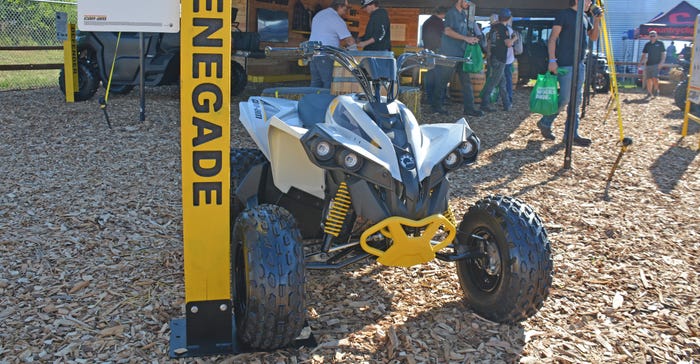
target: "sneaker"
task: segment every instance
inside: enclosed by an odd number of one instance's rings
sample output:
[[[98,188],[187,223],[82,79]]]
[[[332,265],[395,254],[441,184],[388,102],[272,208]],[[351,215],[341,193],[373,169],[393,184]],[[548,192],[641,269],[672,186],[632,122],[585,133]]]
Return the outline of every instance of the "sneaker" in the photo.
[[[660,95],[660,90],[658,89],[654,92],[654,96],[657,97]]]
[[[511,110],[512,109],[512,105],[507,105],[509,106],[504,106],[503,109],[503,111],[507,111],[506,112]]]
[[[463,113],[468,116],[479,117],[484,115],[484,112],[480,110],[467,110]]]
[[[649,99],[653,97],[651,93],[647,93],[645,97],[644,98],[645,100]]]
[[[488,105],[482,105],[480,109],[483,112],[492,112],[496,111],[496,110],[492,108]]]
[[[537,126],[539,129],[543,137],[548,140],[554,140],[556,139],[553,133],[552,132],[551,128],[546,127],[543,125],[538,120]]]
[[[579,136],[575,136],[573,142],[574,145],[584,147],[588,147],[592,144],[592,140],[589,138],[587,138]]]

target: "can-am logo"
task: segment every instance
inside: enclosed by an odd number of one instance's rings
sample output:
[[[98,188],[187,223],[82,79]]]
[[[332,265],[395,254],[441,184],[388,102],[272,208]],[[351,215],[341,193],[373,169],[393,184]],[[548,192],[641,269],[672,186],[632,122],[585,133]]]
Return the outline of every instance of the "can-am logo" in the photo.
[[[416,168],[416,163],[414,157],[409,154],[405,154],[400,157],[399,161],[402,166],[406,169],[408,170],[412,170]]]

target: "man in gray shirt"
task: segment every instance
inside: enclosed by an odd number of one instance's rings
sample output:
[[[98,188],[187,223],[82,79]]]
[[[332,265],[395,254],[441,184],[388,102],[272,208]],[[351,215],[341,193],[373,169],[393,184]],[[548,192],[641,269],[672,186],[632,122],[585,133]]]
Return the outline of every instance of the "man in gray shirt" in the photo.
[[[348,8],[348,4],[347,0],[332,0],[330,7],[318,12],[313,18],[311,26],[311,30],[310,41],[319,41],[324,45],[338,47],[345,46],[351,49],[357,49],[355,41],[342,18],[346,13]],[[333,68],[333,60],[329,57],[325,55],[319,55],[313,57],[310,63],[311,79],[310,87],[331,88]]]

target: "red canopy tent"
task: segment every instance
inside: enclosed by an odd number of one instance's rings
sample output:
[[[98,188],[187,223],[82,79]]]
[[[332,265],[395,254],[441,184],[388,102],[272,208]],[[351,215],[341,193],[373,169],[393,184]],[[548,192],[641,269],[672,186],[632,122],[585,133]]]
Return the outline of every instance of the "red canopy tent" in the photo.
[[[638,38],[648,38],[649,32],[653,30],[657,32],[659,38],[671,40],[679,40],[692,41],[694,34],[694,23],[697,16],[700,12],[700,10],[685,1],[682,1],[672,9],[655,17],[645,24],[640,25],[639,30]]]

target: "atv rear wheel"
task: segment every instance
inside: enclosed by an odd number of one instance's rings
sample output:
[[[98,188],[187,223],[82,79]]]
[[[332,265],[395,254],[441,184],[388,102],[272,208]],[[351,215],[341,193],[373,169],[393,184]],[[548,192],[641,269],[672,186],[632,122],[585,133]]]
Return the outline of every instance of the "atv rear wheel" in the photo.
[[[230,156],[230,162],[231,201],[230,214],[231,228],[235,224],[236,219],[239,215],[246,207],[245,203],[236,197],[235,193],[242,180],[248,173],[253,166],[261,163],[266,162],[265,156],[260,150],[251,148],[237,148],[231,149]]]
[[[88,100],[93,97],[96,92],[99,85],[99,79],[96,71],[90,64],[83,60],[79,60],[77,69],[78,77],[78,85],[76,85],[77,89],[74,93],[74,101],[83,101]],[[59,75],[59,88],[65,96],[66,91],[65,82],[65,69],[61,68]]]
[[[502,196],[489,196],[477,202],[465,215],[459,227],[457,251],[464,252],[482,253],[483,257],[457,261],[457,272],[467,302],[478,315],[493,321],[503,323],[510,323],[522,321],[535,314],[541,307],[548,294],[552,281],[552,265],[550,244],[541,220],[529,206],[518,199]]]
[[[236,96],[240,94],[245,88],[247,84],[247,76],[245,68],[239,63],[235,61],[231,61],[231,95]]]
[[[305,321],[304,284],[305,280],[304,272],[305,268],[301,236],[294,219],[288,211],[276,205],[260,205],[242,212],[233,229],[231,248],[231,287],[238,338],[243,343],[255,349],[272,350],[288,346],[302,331]]]

